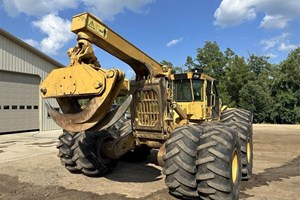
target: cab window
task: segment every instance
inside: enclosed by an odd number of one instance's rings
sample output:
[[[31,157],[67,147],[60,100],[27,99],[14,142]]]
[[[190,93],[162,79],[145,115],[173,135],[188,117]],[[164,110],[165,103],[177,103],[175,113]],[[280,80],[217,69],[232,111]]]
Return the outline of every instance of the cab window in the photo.
[[[174,87],[174,100],[178,102],[187,102],[192,101],[191,84],[191,83],[189,79],[184,79],[182,80],[175,80],[173,81]]]
[[[203,101],[203,80],[192,80],[193,86],[194,101]]]

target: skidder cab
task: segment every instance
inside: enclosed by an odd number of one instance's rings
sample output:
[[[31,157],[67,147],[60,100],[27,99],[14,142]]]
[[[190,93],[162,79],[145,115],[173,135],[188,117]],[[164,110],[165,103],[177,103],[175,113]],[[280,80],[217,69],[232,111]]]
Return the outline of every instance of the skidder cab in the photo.
[[[191,121],[198,123],[202,121],[212,120],[218,120],[220,116],[221,108],[221,104],[217,90],[216,85],[218,81],[209,76],[204,74],[202,69],[196,68],[189,72],[182,74],[172,74],[171,79],[173,84],[174,100],[187,114],[187,118]]]

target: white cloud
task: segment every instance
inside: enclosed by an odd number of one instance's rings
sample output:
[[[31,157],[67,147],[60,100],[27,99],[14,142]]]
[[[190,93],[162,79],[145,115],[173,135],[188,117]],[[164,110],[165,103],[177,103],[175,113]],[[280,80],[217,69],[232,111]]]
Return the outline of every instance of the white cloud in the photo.
[[[37,48],[40,48],[40,46],[39,42],[35,41],[37,40],[29,39],[23,39],[23,41],[24,41],[30,45]]]
[[[173,39],[166,44],[167,47],[169,47],[173,46],[177,44],[183,40],[183,38],[178,38],[180,39]]]
[[[242,23],[246,21],[252,20],[256,17],[257,13],[265,13],[265,16],[261,22],[260,27],[267,28],[281,29],[286,27],[289,21],[293,19],[299,19],[300,15],[300,8],[298,0],[285,0],[284,2],[281,0],[222,0],[221,4],[216,10],[214,15],[215,19],[214,24],[217,26],[224,27],[237,25]]]
[[[290,44],[288,42],[286,43],[281,43],[279,47],[278,48],[279,51],[290,51],[295,49],[300,46],[300,45]]]
[[[284,17],[281,15],[269,16],[271,15],[266,15],[261,22],[260,27],[263,27],[269,29],[282,29],[286,27],[288,23],[291,19],[289,18]]]
[[[246,20],[251,20],[255,19],[256,15],[256,13],[250,2],[251,1],[237,0],[223,0],[220,5],[215,12],[214,15],[215,18],[214,25],[222,27],[236,25],[240,24]]]
[[[157,0],[85,0],[0,0],[0,5],[2,6],[9,16],[14,17],[22,13],[29,16],[36,16],[38,20],[31,22],[33,27],[37,28],[42,34],[47,35],[42,40],[38,41],[33,38],[29,39],[24,39],[24,41],[33,46],[48,54],[56,54],[58,50],[62,48],[68,41],[76,36],[70,31],[70,26],[71,24],[69,20],[64,20],[58,16],[59,11],[62,11],[68,9],[75,9],[80,6],[85,10],[93,12],[103,20],[112,20],[116,14],[128,11],[139,13],[144,13],[147,11],[145,7],[149,4],[154,2]]]
[[[21,13],[25,13],[27,15],[37,15],[37,16],[59,11],[66,9],[73,9],[77,7],[78,6],[78,2],[73,0],[3,0],[3,6],[8,15],[12,16],[12,17],[16,16]]]
[[[32,25],[40,30],[42,33],[48,35],[40,41],[38,41],[31,39],[25,39],[24,41],[35,47],[48,54],[56,54],[58,50],[62,48],[66,43],[75,37],[75,33],[74,35],[70,30],[71,23],[69,20],[65,20],[61,18],[56,14],[55,13],[51,13],[42,17],[40,20],[32,22]]]
[[[117,14],[126,12],[127,11],[131,11],[137,13],[142,13],[147,12],[146,5],[154,2],[157,0],[3,0],[2,5],[8,15],[14,17],[21,13],[28,15],[35,16],[42,16],[46,14],[57,12],[68,9],[74,9],[78,7],[82,7],[86,10],[92,12],[98,16],[103,20],[112,20]]]
[[[277,57],[278,55],[271,53],[265,55],[271,59],[273,59]]]
[[[288,38],[291,35],[288,33],[282,33],[281,35],[268,39],[261,40],[260,43],[262,46],[263,44],[263,50],[266,51],[272,49],[276,49],[280,51],[290,51],[300,46],[300,45],[292,44],[290,44]],[[274,57],[273,54],[268,54],[270,58]]]
[[[279,45],[281,43],[285,41],[286,39],[290,34],[288,33],[283,33],[281,35],[268,39],[262,40],[261,39],[260,44],[263,45],[263,50],[265,51],[269,49]]]
[[[125,12],[127,10],[129,10],[136,13],[140,13],[144,11],[144,7],[148,4],[155,2],[157,0],[82,0],[87,7],[91,11],[103,20],[113,20],[115,15]]]

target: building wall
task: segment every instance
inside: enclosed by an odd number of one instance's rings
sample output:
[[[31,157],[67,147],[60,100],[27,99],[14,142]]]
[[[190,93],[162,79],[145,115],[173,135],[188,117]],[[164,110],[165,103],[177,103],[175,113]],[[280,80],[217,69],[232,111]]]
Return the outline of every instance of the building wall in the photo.
[[[38,75],[41,79],[41,81],[54,69],[58,67],[62,67],[62,64],[58,63],[37,50],[18,39],[1,29],[0,30],[0,70],[15,72],[19,73],[28,74]],[[40,95],[39,96],[39,115],[40,131],[60,129],[55,123],[54,123],[52,119],[47,116],[47,111],[44,104],[45,104]],[[52,106],[58,107],[57,102],[53,99],[49,101]]]

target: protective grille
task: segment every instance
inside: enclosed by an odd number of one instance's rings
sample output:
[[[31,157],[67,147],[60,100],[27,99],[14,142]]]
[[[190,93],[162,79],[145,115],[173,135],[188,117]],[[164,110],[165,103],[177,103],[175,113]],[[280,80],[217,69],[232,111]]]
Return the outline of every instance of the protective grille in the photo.
[[[148,90],[146,91],[140,91],[136,93],[137,101],[137,110],[138,124],[141,126],[155,126],[159,119],[159,111],[158,96],[156,92],[152,90]]]

